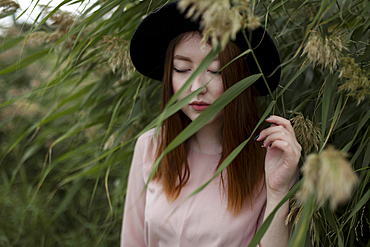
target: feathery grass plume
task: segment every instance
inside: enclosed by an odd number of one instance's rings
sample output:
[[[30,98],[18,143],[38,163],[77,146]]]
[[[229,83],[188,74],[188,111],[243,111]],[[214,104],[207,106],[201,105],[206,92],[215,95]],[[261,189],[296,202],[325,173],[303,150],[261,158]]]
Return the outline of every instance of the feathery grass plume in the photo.
[[[233,0],[232,3],[232,8],[235,8],[239,13],[242,16],[243,20],[242,24],[243,28],[248,28],[248,30],[252,31],[259,27],[261,24],[261,18],[257,16],[254,15],[254,1],[251,9],[250,6],[250,0]]]
[[[244,27],[247,27],[249,30],[253,30],[258,28],[261,24],[260,20],[261,18],[257,16],[256,16],[252,13],[250,13],[246,18],[244,22]]]
[[[72,26],[75,21],[75,17],[72,13],[60,10],[58,10],[50,16],[48,20],[52,21],[51,26],[56,28],[54,32],[49,33],[41,31],[32,33],[30,37],[30,42],[38,44],[53,44],[57,42],[64,36],[69,32]],[[72,48],[78,35],[79,34],[75,34],[68,38],[65,42],[65,48]],[[43,8],[44,6],[45,14],[49,14],[51,12],[52,8],[48,6],[42,5],[38,5]]]
[[[317,153],[319,150],[319,146],[321,142],[321,130],[316,123],[316,125],[307,117],[305,118],[303,114],[300,112],[296,112],[296,116],[290,120],[292,123],[295,134],[298,141],[303,148],[304,150],[305,155],[307,155],[314,148]]]
[[[250,1],[236,0],[230,2],[229,0],[204,0],[200,1],[196,0],[180,0],[177,7],[183,12],[189,7],[186,17],[196,21],[201,15],[200,25],[202,29],[203,39],[204,45],[211,37],[212,45],[216,46],[219,42],[224,48],[230,39],[235,39],[237,32],[243,27],[248,27],[251,31],[260,25],[260,19],[254,15],[253,11],[249,7]]]
[[[44,32],[46,31],[39,31],[31,33],[27,42],[27,45],[31,47],[37,47],[43,44],[45,44],[49,43],[49,41],[50,33]]]
[[[313,30],[312,32],[301,56],[307,54],[307,58],[302,66],[309,62],[313,64],[313,66],[320,65],[322,69],[328,69],[332,74],[337,65],[340,61],[341,53],[342,49],[347,49],[343,44],[343,37],[336,33],[329,36],[324,36]]]
[[[350,57],[344,57],[340,60],[342,61],[342,66],[339,71],[340,72],[339,77],[344,78],[345,82],[338,88],[338,91],[345,91],[349,93],[347,95],[352,97],[357,100],[358,104],[368,96],[370,95],[370,82],[366,75],[366,72],[360,68],[358,64],[355,63],[355,59]]]
[[[105,57],[109,57],[108,63],[114,74],[118,70],[122,75],[122,80],[130,77],[131,73],[136,70],[132,63],[130,58],[129,49],[129,41],[121,39],[122,38],[109,36],[103,36],[103,42],[107,47],[105,53]]]
[[[0,0],[0,14],[10,14],[8,13],[16,12],[16,10],[20,8],[20,5],[14,1],[10,0]]]
[[[315,193],[316,185],[318,181],[318,178],[320,174],[320,159],[318,154],[314,153],[312,153],[306,157],[306,161],[301,169],[301,172],[302,170],[304,176],[304,180],[302,185],[300,189],[296,194],[298,205],[302,205],[305,200],[312,194]]]
[[[347,155],[331,146],[329,146],[319,154],[314,153],[307,156],[305,163],[301,169],[304,176],[304,181],[301,188],[297,193],[298,202],[301,203],[307,199],[310,194],[315,193],[316,195],[316,203],[320,204],[329,199],[332,210],[335,210],[338,205],[347,201],[351,196],[352,191],[357,181],[357,177],[347,159],[346,160]]]

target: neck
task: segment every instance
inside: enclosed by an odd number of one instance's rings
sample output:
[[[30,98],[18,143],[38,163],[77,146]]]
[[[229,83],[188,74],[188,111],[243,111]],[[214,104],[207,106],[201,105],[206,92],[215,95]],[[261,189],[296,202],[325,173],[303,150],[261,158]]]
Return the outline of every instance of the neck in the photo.
[[[221,130],[223,122],[222,119],[218,121],[210,123],[206,125],[195,134],[189,141],[190,149],[191,149],[197,152],[208,154],[217,155],[221,154],[222,150],[221,137]]]

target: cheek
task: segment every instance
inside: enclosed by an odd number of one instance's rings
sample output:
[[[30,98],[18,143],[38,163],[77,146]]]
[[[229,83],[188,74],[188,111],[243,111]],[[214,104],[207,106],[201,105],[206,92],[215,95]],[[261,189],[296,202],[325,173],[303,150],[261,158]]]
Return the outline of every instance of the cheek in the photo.
[[[223,88],[222,88],[216,92],[216,94],[217,98],[223,94],[224,92]]]
[[[214,94],[216,98],[217,98],[223,94],[224,93],[224,89],[222,80],[221,80],[217,83],[217,87],[215,89]]]
[[[176,93],[181,87],[182,86],[177,83],[172,82],[172,85],[173,93]]]
[[[176,80],[172,79],[172,86],[173,92],[174,94],[180,90],[183,85],[183,82],[178,82],[178,80]],[[180,95],[179,99],[181,99],[185,97],[188,93],[187,91],[188,91],[187,89]]]

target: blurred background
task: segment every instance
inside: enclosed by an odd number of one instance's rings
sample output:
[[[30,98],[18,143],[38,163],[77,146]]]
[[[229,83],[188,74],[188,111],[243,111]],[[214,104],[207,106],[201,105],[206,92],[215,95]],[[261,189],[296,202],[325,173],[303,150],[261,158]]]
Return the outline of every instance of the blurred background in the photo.
[[[152,122],[160,113],[161,82],[145,78],[134,70],[128,52],[130,38],[143,17],[169,1],[161,0],[80,0],[24,1],[0,0],[0,246],[118,246],[120,235],[127,179],[136,138],[149,123],[156,127],[160,122]],[[370,3],[366,0],[314,0],[246,1],[249,15],[256,16],[261,24],[265,25],[278,48],[282,59],[282,74],[280,86],[272,95],[258,98],[262,114],[273,101],[273,113],[292,120],[299,141],[303,147],[301,167],[308,155],[313,153],[322,158],[320,167],[328,163],[329,173],[319,170],[316,174],[337,190],[331,190],[306,211],[307,205],[297,203],[292,199],[292,210],[287,221],[307,230],[305,236],[295,237],[295,246],[369,246],[369,226],[370,100],[369,68],[370,62]],[[347,203],[340,199],[338,205],[333,208],[334,193],[344,193],[347,177],[338,164],[344,163],[354,171],[358,181]],[[338,152],[347,153],[342,160],[339,153],[322,153],[329,144]],[[211,5],[223,0],[202,0]],[[319,194],[320,187],[316,187],[315,193]]]

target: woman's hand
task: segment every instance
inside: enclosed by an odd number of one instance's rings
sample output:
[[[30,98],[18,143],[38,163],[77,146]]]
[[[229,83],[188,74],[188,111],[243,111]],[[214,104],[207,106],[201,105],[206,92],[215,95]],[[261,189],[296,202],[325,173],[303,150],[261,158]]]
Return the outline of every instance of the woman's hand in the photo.
[[[255,141],[263,141],[262,146],[267,148],[267,152],[265,162],[265,173],[268,199],[272,199],[277,203],[288,193],[291,180],[296,170],[301,154],[301,146],[297,141],[292,127],[290,121],[278,116],[269,116],[265,121],[272,123],[270,127],[263,130]]]

